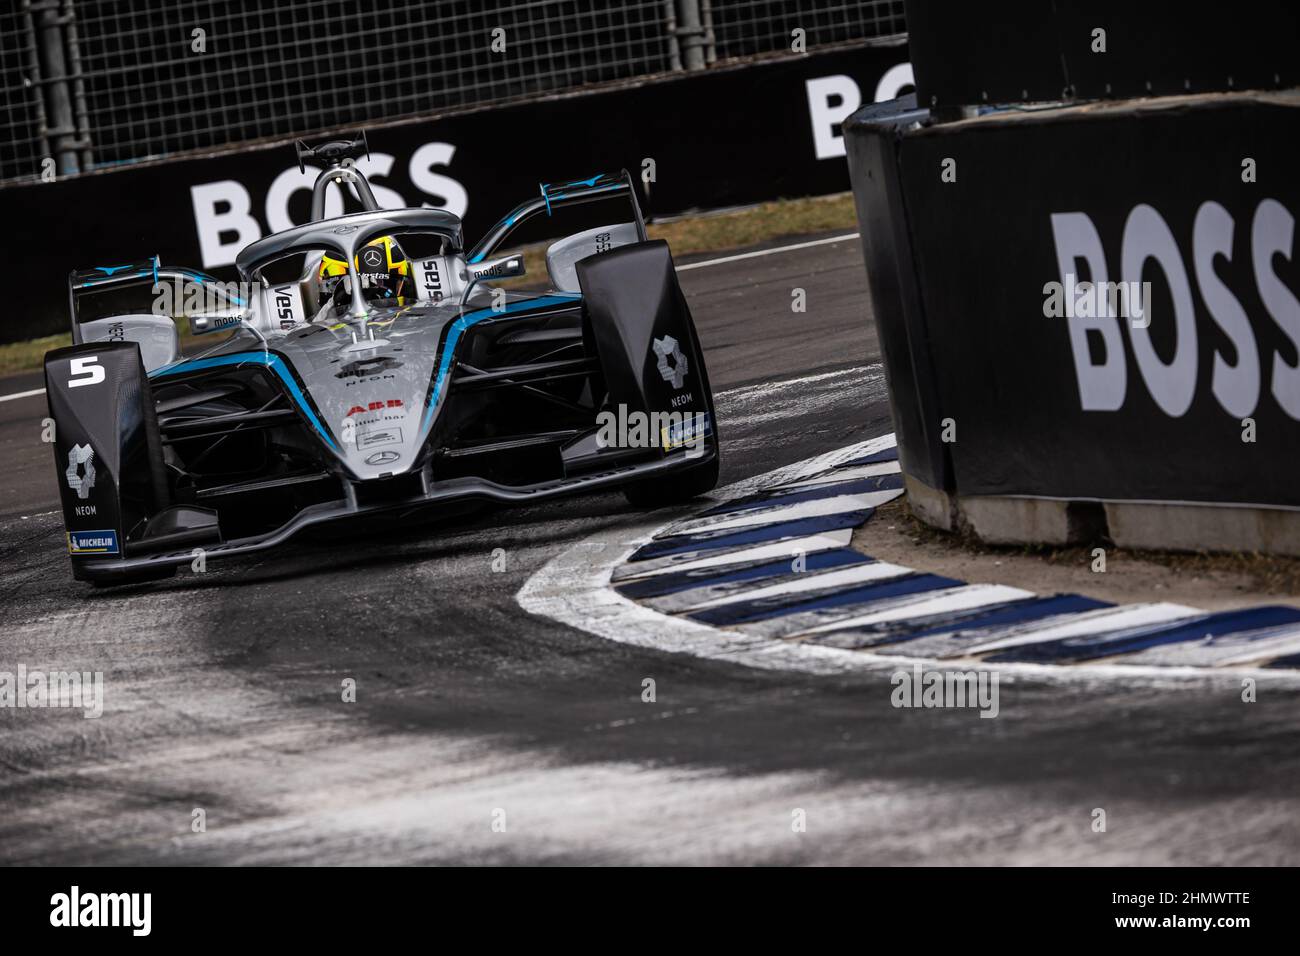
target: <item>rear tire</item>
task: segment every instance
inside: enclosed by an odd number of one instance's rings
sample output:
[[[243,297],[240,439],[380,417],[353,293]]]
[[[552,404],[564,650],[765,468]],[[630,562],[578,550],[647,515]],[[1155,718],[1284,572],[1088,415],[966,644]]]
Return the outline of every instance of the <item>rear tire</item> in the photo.
[[[640,508],[658,508],[687,501],[713,490],[717,484],[720,466],[720,449],[715,448],[711,459],[699,465],[629,485],[623,489],[626,499],[634,506]]]

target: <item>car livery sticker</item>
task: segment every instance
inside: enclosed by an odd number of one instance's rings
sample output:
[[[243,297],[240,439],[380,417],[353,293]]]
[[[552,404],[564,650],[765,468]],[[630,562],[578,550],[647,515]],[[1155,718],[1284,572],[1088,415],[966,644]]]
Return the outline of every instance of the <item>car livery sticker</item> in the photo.
[[[664,451],[697,442],[711,434],[711,423],[707,411],[698,413],[687,413],[682,420],[660,430],[662,447]]]
[[[119,552],[118,541],[116,531],[111,529],[90,531],[73,531],[67,533],[68,552],[73,555],[88,554],[115,554]]]

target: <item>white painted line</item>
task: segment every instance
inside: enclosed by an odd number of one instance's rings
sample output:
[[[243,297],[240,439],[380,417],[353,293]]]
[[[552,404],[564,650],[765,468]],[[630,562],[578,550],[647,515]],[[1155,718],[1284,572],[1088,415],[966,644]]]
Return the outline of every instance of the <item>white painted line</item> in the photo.
[[[679,557],[677,563],[659,563],[667,559],[655,559],[644,562],[651,567],[643,574],[633,573],[619,581],[639,580],[649,577],[704,568],[721,568],[728,565],[753,563],[783,557],[795,558],[796,553],[808,554],[840,547],[848,547],[854,529],[845,528],[804,537],[784,539],[776,542],[691,560],[689,553]],[[629,565],[629,571],[635,571],[635,565]]]
[[[881,562],[872,562],[823,572],[801,573],[779,583],[753,588],[726,596],[700,602],[687,609],[691,611],[714,608],[738,603],[785,595],[791,595],[891,578],[911,573],[911,569],[898,565]]]
[[[784,388],[815,383],[830,379],[840,378],[852,375],[857,375],[879,369],[879,364],[843,369],[783,380],[777,383],[749,386],[742,386],[715,393],[715,400],[727,397],[738,397],[753,393],[769,392],[773,388]],[[0,397],[0,402],[20,399],[43,394],[47,390],[41,388]],[[692,268],[688,266],[681,268]]]
[[[665,537],[685,536],[698,533],[745,528],[864,510],[877,507],[903,494],[900,488],[857,495],[843,495],[790,504],[776,504],[765,508],[753,507],[737,513],[735,517],[729,517],[725,514],[689,520],[673,526],[663,533]]]
[[[0,396],[0,402],[11,401],[36,396],[44,394],[46,390],[42,388],[32,390]]]
[[[1184,618],[1203,615],[1207,612],[1186,606],[1168,603],[1152,603],[1121,606],[1101,609],[1076,615],[1070,620],[1016,635],[964,648],[960,656],[979,654],[1030,644],[1115,631],[1119,631],[1171,622]]]
[[[738,386],[715,393],[715,399],[729,399],[746,397],[751,395],[759,399],[767,400],[773,392],[816,383],[853,376],[877,375],[883,379],[882,366],[878,363],[807,375],[752,385]]]
[[[976,584],[911,595],[905,603],[874,612],[848,617],[795,632],[794,635],[808,635],[952,612],[1032,597],[1032,593],[1021,589],[1000,585]]]
[[[678,272],[701,268],[714,265],[814,247],[857,239],[860,234],[855,232],[836,236],[728,256],[681,265],[676,267]]]
[[[783,380],[777,383],[749,386],[742,386],[715,393],[715,400],[727,397],[736,397],[769,392],[773,388],[786,388],[817,383],[826,380],[861,374],[881,367],[877,365],[860,366]],[[0,396],[0,402],[20,399],[45,394],[45,388],[41,388],[8,395]]]
[[[743,260],[852,240],[860,237],[858,232],[825,238],[695,262],[675,267],[678,272],[691,270],[730,262]],[[46,390],[42,388],[13,394],[0,396],[0,402],[11,401],[43,394]],[[781,384],[788,385],[828,377],[849,374],[853,369],[796,379]],[[721,396],[726,392],[715,395],[715,399]],[[748,389],[738,389],[732,391],[744,391]]]

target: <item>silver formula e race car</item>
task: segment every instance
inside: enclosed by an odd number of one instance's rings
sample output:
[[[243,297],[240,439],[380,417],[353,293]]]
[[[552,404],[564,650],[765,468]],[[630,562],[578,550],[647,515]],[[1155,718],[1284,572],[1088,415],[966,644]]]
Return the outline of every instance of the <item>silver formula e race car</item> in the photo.
[[[713,403],[699,341],[665,242],[649,241],[628,173],[554,185],[518,207],[466,252],[460,219],[440,209],[380,209],[364,176],[349,160],[365,147],[358,141],[299,148],[299,156],[324,167],[313,189],[311,222],[255,241],[236,257],[240,283],[221,283],[193,270],[164,268],[154,261],[76,271],[69,277],[74,345],[49,352],[44,368],[73,577],[104,586],[168,576],[179,566],[277,547],[311,526],[343,520],[378,524],[459,501],[528,502],[618,486],[636,506],[656,506],[689,498],[715,487],[719,462]],[[523,254],[497,254],[522,223],[608,199],[622,211],[618,222],[584,229],[548,245],[546,292],[512,292],[495,283],[523,273]],[[198,335],[225,333],[223,342],[182,356],[176,318]],[[361,211],[326,219],[324,198],[331,188],[347,191]]]

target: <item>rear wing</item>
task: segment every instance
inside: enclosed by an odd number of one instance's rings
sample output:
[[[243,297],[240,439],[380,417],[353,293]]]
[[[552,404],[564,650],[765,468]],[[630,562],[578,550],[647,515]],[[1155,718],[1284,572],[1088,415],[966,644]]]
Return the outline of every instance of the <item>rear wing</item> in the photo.
[[[74,270],[69,277],[69,283],[75,290],[108,283],[119,283],[148,276],[156,280],[160,264],[159,257],[156,255],[148,259],[122,265],[98,266],[82,270]]]
[[[72,271],[69,275],[69,304],[73,344],[80,344],[85,340],[81,327],[83,323],[103,316],[86,317],[85,303],[105,298],[105,292],[114,299],[143,297],[158,282],[159,256],[148,259],[119,265],[101,266]]]
[[[184,314],[184,305],[192,289],[197,285],[211,304],[236,310],[244,305],[242,297],[205,273],[182,267],[162,267],[156,256],[136,262],[71,271],[68,281],[71,329],[74,345],[97,339],[97,335],[86,336],[85,326],[109,318],[154,315],[177,318]],[[212,331],[238,323],[238,317],[189,316],[193,333]]]
[[[598,174],[587,179],[555,184],[540,184],[540,196],[519,205],[491,229],[469,253],[466,261],[471,264],[482,261],[501,245],[504,239],[524,222],[543,212],[549,216],[556,209],[625,195],[631,204],[634,222],[640,241],[645,241],[647,237],[642,211],[636,197],[633,180],[627,170],[623,169],[619,174]]]

